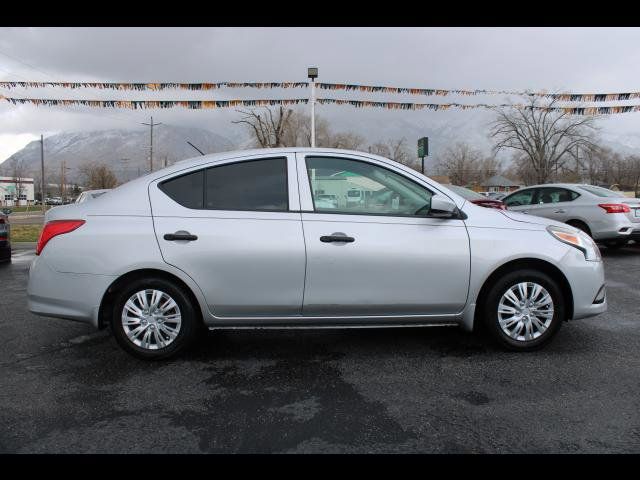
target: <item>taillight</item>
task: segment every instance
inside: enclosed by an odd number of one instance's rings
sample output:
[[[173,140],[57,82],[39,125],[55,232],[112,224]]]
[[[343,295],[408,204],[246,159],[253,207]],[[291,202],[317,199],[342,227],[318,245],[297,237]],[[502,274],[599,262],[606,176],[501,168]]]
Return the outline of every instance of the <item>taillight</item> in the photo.
[[[46,223],[40,235],[36,249],[36,255],[40,254],[46,245],[53,237],[68,233],[82,226],[86,222],[83,220],[55,220]]]
[[[630,212],[630,208],[628,205],[624,204],[599,204],[598,206],[602,208],[607,212],[605,213],[626,213]]]

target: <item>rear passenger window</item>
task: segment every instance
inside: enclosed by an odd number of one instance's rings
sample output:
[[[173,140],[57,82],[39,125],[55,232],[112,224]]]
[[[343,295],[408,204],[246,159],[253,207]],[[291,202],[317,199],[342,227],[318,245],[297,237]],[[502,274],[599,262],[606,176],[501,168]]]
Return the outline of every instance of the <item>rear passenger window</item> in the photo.
[[[547,187],[545,188],[541,188],[538,197],[538,203],[543,204],[548,203],[552,203],[567,202],[572,201],[579,196],[576,192],[567,189],[555,187]]]
[[[212,167],[187,174],[162,182],[159,186],[160,190],[182,206],[193,209],[228,210],[261,211],[288,211],[288,187],[286,158],[272,158],[274,159],[255,160]]]
[[[288,211],[287,158],[267,159],[242,162],[206,169],[205,188],[205,208],[217,210],[275,211]]]
[[[204,170],[201,170],[184,175],[162,182],[159,186],[160,190],[182,206],[193,209],[199,209],[203,208],[204,198]]]

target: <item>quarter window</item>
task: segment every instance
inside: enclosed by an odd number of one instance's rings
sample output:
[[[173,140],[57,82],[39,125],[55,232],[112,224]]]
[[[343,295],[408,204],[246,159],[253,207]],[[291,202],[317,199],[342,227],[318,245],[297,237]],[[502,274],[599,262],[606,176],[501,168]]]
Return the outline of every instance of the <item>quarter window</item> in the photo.
[[[401,175],[390,170],[370,163],[342,158],[324,157],[306,157],[306,165],[316,212],[333,213],[368,214],[408,216],[426,215],[430,208],[432,193],[428,190]]]
[[[167,195],[182,206],[193,209],[199,209],[203,208],[204,192],[204,170],[198,170],[198,171],[179,176],[161,183],[158,187]]]

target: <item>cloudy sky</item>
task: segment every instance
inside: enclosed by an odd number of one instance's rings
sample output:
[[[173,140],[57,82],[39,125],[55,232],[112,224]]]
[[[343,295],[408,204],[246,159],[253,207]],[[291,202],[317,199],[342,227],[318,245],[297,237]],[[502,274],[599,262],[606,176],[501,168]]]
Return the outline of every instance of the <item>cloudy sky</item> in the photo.
[[[306,67],[318,66],[321,81],[448,89],[492,89],[588,92],[627,92],[640,90],[640,28],[0,28],[0,80],[154,82],[285,81],[306,81]],[[208,128],[229,136],[237,135],[239,127],[230,123],[238,115],[232,111],[189,111],[180,109],[148,111],[109,110],[74,107],[67,108],[14,106],[0,99],[0,162],[42,133],[111,128],[138,128],[153,113],[155,121]],[[245,90],[137,92],[50,89],[12,90],[0,89],[0,95],[21,97],[115,99],[203,99],[304,97],[307,90]],[[362,132],[368,122],[405,121],[420,124],[474,121],[479,117],[463,112],[389,112],[385,110],[357,110],[347,106],[319,106],[319,114]],[[609,117],[600,123],[604,130],[633,133],[640,130],[640,113]],[[436,103],[454,101],[473,103],[469,98],[350,95],[355,98]],[[325,96],[347,98],[348,94],[324,92]],[[481,99],[500,103],[504,98]]]

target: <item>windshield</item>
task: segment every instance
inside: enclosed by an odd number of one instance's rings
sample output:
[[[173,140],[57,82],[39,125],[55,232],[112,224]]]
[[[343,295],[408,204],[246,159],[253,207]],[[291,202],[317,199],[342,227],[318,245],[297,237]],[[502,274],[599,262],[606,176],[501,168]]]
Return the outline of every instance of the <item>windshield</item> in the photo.
[[[478,193],[464,187],[448,184],[446,187],[453,191],[467,200],[486,200],[486,197]]]
[[[580,185],[579,188],[597,196],[602,197],[607,197],[618,198],[624,196],[621,192],[617,192],[604,188],[595,186],[587,185]]]

